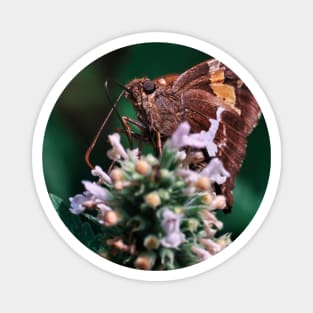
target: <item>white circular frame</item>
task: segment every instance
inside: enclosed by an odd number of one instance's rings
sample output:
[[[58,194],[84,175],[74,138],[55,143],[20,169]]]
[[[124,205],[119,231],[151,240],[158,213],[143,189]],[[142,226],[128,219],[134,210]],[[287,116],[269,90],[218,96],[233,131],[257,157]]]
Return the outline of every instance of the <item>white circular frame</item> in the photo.
[[[95,48],[78,59],[73,65],[68,68],[55,84],[46,99],[40,112],[34,132],[32,154],[33,175],[38,196],[48,218],[56,230],[71,248],[88,261],[102,269],[120,276],[137,280],[154,281],[166,281],[186,278],[200,274],[217,266],[231,257],[246,244],[261,226],[271,207],[278,187],[281,167],[281,146],[279,132],[275,116],[265,95],[257,83],[247,70],[234,59],[223,51],[208,43],[192,37],[175,33],[155,32],[149,32],[130,35],[118,38],[105,43]],[[185,268],[166,271],[146,271],[128,268],[109,261],[96,254],[79,241],[68,229],[61,220],[51,202],[45,182],[44,176],[42,155],[45,129],[50,115],[57,100],[71,80],[84,68],[97,59],[115,50],[131,45],[152,42],[170,43],[182,45],[198,50],[216,58],[229,67],[244,81],[255,97],[260,106],[267,125],[270,137],[271,153],[271,168],[267,188],[260,206],[252,220],[236,240],[229,246],[213,257],[207,260]]]

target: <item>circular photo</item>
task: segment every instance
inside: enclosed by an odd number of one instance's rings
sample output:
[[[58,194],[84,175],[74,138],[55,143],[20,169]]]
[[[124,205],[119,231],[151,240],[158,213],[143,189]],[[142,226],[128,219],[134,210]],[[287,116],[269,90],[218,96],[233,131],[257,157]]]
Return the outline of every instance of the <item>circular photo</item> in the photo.
[[[165,33],[143,33],[113,40],[93,50],[74,63],[57,82],[45,102],[37,122],[33,146],[33,165],[35,181],[39,197],[52,224],[71,247],[94,264],[113,273],[131,278],[149,280],[165,280],[189,277],[214,267],[230,257],[248,241],[263,221],[273,200],[280,172],[280,143],[275,119],[264,94],[246,70],[228,55],[211,45],[187,36]]]

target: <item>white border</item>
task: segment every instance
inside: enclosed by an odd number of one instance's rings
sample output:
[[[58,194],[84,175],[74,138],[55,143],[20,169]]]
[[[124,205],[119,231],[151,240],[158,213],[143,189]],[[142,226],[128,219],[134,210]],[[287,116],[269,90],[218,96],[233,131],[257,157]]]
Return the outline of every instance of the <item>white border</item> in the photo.
[[[34,133],[32,152],[33,175],[38,196],[48,218],[57,231],[66,242],[70,246],[79,254],[92,263],[100,268],[120,276],[137,280],[154,281],[166,281],[187,278],[207,271],[217,266],[228,259],[247,243],[259,228],[267,215],[274,200],[279,181],[281,166],[281,146],[278,128],[273,111],[265,95],[253,77],[233,58],[221,50],[210,44],[192,37],[174,33],[152,32],[129,35],[112,40],[97,47],[84,55],[71,66],[65,72],[55,84],[44,103],[38,118]],[[131,45],[148,42],[158,42],[179,44],[196,49],[216,58],[229,67],[245,82],[259,103],[269,131],[271,147],[271,169],[267,189],[261,204],[253,219],[241,234],[229,247],[213,257],[207,260],[186,268],[168,271],[145,271],[127,268],[106,260],[90,250],[77,239],[71,233],[59,217],[50,200],[44,178],[42,157],[44,134],[49,117],[58,98],[68,84],[81,70],[100,57],[115,50]]]

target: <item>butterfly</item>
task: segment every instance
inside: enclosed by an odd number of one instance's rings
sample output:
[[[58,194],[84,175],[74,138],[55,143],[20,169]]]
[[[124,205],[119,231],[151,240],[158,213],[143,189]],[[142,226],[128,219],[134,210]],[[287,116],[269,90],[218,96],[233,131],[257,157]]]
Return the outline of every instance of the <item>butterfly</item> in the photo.
[[[246,153],[247,138],[259,120],[261,113],[259,106],[254,96],[242,80],[229,68],[216,59],[210,59],[188,69],[180,75],[170,74],[152,80],[147,77],[138,78],[134,79],[125,86],[125,97],[133,103],[138,120],[125,117],[121,118],[130,139],[134,134],[131,132],[129,124],[133,124],[142,130],[141,138],[151,142],[160,155],[163,144],[168,137],[175,131],[180,123],[187,121],[191,127],[191,132],[210,131],[213,136],[213,145],[204,152],[204,163],[208,164],[213,158],[218,158],[230,175],[223,184],[216,186],[217,190],[226,197],[228,210],[233,206],[233,197],[232,192],[235,185],[235,179],[238,174]]]
[[[208,164],[216,157],[222,162],[223,167],[229,175],[223,183],[215,185],[216,192],[225,196],[227,201],[226,213],[233,205],[233,197],[232,192],[235,185],[235,181],[245,157],[246,151],[247,138],[257,124],[262,112],[255,98],[243,81],[229,68],[216,59],[210,59],[192,67],[181,74],[169,74],[152,80],[147,77],[138,78],[134,79],[124,86],[116,82],[114,82],[124,90],[116,100],[97,133],[94,139],[85,154],[85,161],[89,167],[93,168],[90,159],[90,154],[102,131],[120,99],[123,95],[132,102],[138,119],[133,119],[127,116],[119,116],[120,120],[124,127],[121,131],[126,133],[131,147],[133,146],[133,138],[137,138],[139,143],[148,142],[154,146],[157,154],[161,156],[163,144],[173,133],[182,122],[187,121],[191,127],[191,132],[198,133],[202,131],[210,131],[211,141],[206,150],[202,150],[204,156],[193,165],[198,169]],[[133,132],[131,128],[131,124],[142,130],[140,134]]]

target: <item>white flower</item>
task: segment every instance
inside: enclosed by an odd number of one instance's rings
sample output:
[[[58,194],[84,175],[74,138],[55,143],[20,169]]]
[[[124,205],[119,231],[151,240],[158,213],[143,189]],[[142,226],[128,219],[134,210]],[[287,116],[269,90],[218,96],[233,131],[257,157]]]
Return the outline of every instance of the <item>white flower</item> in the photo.
[[[102,183],[106,182],[107,183],[111,184],[112,182],[112,180],[109,175],[104,172],[101,167],[97,165],[97,166],[93,167],[95,168],[91,170],[91,174],[94,176],[100,177],[99,178],[99,182]]]
[[[203,176],[207,176],[210,180],[210,181],[214,183],[215,182],[218,184],[224,184],[227,179],[230,175],[228,171],[224,168],[223,163],[217,158],[213,158],[209,163],[200,173]]]
[[[199,241],[205,248],[207,250],[213,255],[221,251],[222,249],[222,247],[218,244],[212,240],[207,238],[201,238]]]
[[[183,169],[181,168],[176,171],[177,175],[181,177],[188,183],[192,183],[196,182],[199,178],[200,177],[199,173],[188,169]]]
[[[84,181],[82,181],[83,184],[87,192],[88,192],[92,195],[93,199],[91,200],[96,200],[96,199],[104,201],[108,200],[109,196],[109,194],[107,190],[101,186],[94,182]]]
[[[215,235],[216,231],[217,230],[215,229],[220,230],[223,228],[223,223],[217,219],[215,215],[207,210],[203,210],[201,213],[203,218],[205,229],[206,232],[208,236],[212,237]]]
[[[176,154],[178,158],[180,161],[184,161],[186,159],[187,155],[187,153],[186,152],[182,150],[183,151],[178,151]]]
[[[197,148],[203,148],[207,146],[208,141],[209,141],[211,136],[208,131],[203,131],[203,130],[199,132],[201,133],[195,133],[191,134],[186,138],[185,139],[186,146],[189,146]]]
[[[180,214],[176,214],[172,211],[166,209],[163,214],[163,219],[161,224],[166,234],[166,236],[161,240],[161,244],[165,247],[172,248],[177,248],[185,239],[185,235],[181,232],[180,231],[180,221],[182,217],[182,215]]]
[[[108,157],[113,160],[117,160],[121,158],[126,159],[128,159],[128,156],[125,150],[120,141],[120,136],[118,133],[114,133],[114,134],[108,136],[111,146],[112,144],[112,149],[107,152]]]
[[[195,246],[194,245],[191,249],[191,251],[197,255],[201,261],[203,261],[209,258],[210,256],[211,258],[211,254],[207,251],[199,247]]]
[[[176,248],[185,240],[185,236],[183,233],[179,232],[174,232],[176,233],[171,233],[169,234],[161,240],[161,244],[165,247],[170,248]]]
[[[217,195],[214,199],[212,205],[212,206],[214,209],[218,209],[222,210],[225,209],[225,208],[227,204],[226,197],[222,195]]]
[[[87,205],[96,206],[101,212],[105,210],[110,209],[109,207],[102,203],[110,198],[110,194],[106,189],[94,182],[82,181],[86,191],[82,194],[78,194],[73,197],[69,197],[70,203],[70,211],[74,214],[80,214],[85,211]]]
[[[182,216],[181,214],[177,214],[172,211],[168,209],[166,209],[163,213],[163,215],[162,226],[166,233],[169,234],[167,233],[179,232],[180,222]]]
[[[202,131],[199,133],[188,134],[190,133],[190,125],[186,122],[182,122],[178,127],[172,135],[167,141],[164,145],[170,148],[179,150],[179,149],[187,146],[199,149],[207,147],[208,143],[213,142],[211,130],[206,131]],[[203,169],[200,174],[203,176],[207,176],[213,183],[215,182],[218,184],[223,184],[230,175],[228,171],[224,167],[222,161],[217,158],[213,158],[209,163],[206,168]],[[185,173],[181,173],[186,175],[189,181],[195,181],[197,176],[197,175],[190,171],[189,172],[185,171]],[[182,155],[182,157],[186,158],[186,155]],[[197,155],[198,158],[201,155]]]
[[[201,172],[197,172],[189,169],[180,168],[176,171],[177,175],[184,179],[188,184],[190,184],[186,190],[185,189],[186,193],[195,193],[195,187],[198,181],[204,177],[208,178],[211,184],[215,183],[219,184],[223,184],[227,179],[230,175],[228,171],[224,168],[222,162],[217,158],[213,158],[209,163]],[[218,206],[215,208],[222,208],[222,205]],[[220,200],[219,203],[214,203],[216,204],[220,204]],[[222,200],[220,198],[217,199]],[[221,196],[216,196],[219,197]]]
[[[88,201],[92,198],[89,196],[87,196],[83,194],[78,194],[73,197],[71,197],[69,198],[70,202],[70,212],[76,215],[80,214],[85,211],[85,208],[83,204],[87,201]]]
[[[189,134],[190,130],[190,125],[186,122],[182,122],[178,127],[169,139],[167,140],[166,145],[167,146],[174,149],[179,149],[183,147],[188,146],[196,148],[202,148],[206,147],[207,143],[207,139],[204,133],[204,132]]]
[[[189,135],[190,129],[190,125],[187,123],[189,122],[182,122],[174,132],[170,138],[166,141],[166,146],[169,146],[167,147],[178,149],[184,146],[184,138]]]

